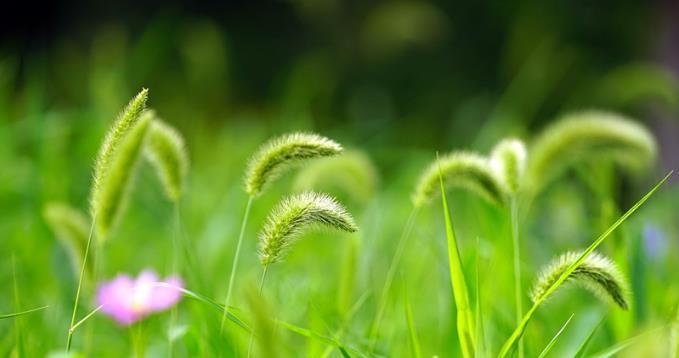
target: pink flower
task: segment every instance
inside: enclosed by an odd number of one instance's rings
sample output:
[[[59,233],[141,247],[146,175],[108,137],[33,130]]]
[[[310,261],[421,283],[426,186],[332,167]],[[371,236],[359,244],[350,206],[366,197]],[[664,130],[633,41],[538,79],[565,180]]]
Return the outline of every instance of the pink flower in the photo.
[[[110,281],[100,284],[97,291],[97,304],[101,306],[101,311],[112,318],[121,325],[129,325],[155,312],[166,310],[174,305],[180,300],[182,293],[179,289],[183,288],[183,283],[181,279],[175,276],[168,277],[165,281],[160,281],[156,273],[150,270],[143,270],[135,280],[126,275],[122,274]]]

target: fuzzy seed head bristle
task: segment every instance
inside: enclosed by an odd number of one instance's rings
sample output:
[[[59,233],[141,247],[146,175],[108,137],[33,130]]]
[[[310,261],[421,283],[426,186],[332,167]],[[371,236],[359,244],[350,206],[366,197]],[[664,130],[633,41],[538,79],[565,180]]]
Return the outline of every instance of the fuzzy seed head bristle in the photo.
[[[315,227],[323,227],[346,232],[356,232],[358,228],[353,218],[340,203],[328,195],[311,192],[306,192],[286,198],[271,212],[263,229],[259,236],[259,254],[260,262],[265,265],[281,261],[291,246],[303,233]]]
[[[628,299],[628,285],[620,271],[614,263],[609,259],[595,252],[593,252],[572,272],[565,282],[575,283],[594,293],[597,297],[603,300],[610,299],[623,309],[627,310],[629,306]],[[553,285],[566,270],[572,264],[581,256],[582,252],[569,252],[562,255],[550,263],[540,274],[530,293],[531,299],[535,301],[545,294],[549,288]]]
[[[493,204],[503,206],[506,201],[506,192],[498,175],[491,167],[489,160],[475,153],[463,152],[453,152],[434,161],[423,173],[412,197],[413,202],[416,207],[422,206],[440,193],[439,186],[439,172],[448,188],[459,187],[472,191]]]
[[[144,88],[130,101],[118,117],[107,133],[96,158],[92,186],[92,194],[100,189],[110,167],[112,158],[126,135],[138,120],[143,111],[145,110],[148,97],[148,89]],[[91,195],[90,202],[90,210],[92,215],[96,214],[94,199],[94,195]]]
[[[304,133],[292,133],[271,140],[262,146],[250,161],[245,177],[245,191],[252,197],[258,196],[265,189],[267,185],[287,169],[306,160],[337,155],[343,151],[342,146],[331,139],[314,134]]]
[[[513,195],[519,191],[525,171],[527,152],[524,144],[520,139],[511,138],[500,141],[492,150],[490,162],[493,169],[504,184],[507,191]]]
[[[116,150],[112,155],[106,168],[102,169],[106,176],[102,177],[99,185],[93,188],[91,195],[91,206],[98,240],[104,240],[112,229],[116,226],[125,208],[128,198],[137,170],[139,160],[150,124],[155,115],[153,111],[145,110],[121,139]]]
[[[154,168],[163,186],[166,195],[172,202],[176,202],[180,199],[186,176],[187,176],[189,165],[188,155],[185,148],[184,140],[179,132],[168,124],[156,118],[152,123],[148,135],[144,151],[145,156]]]

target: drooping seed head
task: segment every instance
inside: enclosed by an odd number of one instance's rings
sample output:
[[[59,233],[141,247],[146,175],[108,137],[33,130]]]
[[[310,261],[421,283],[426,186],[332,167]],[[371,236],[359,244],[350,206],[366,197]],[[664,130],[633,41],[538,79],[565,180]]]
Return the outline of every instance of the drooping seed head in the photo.
[[[330,139],[315,134],[301,133],[293,133],[276,138],[263,145],[253,157],[250,162],[245,177],[245,191],[252,197],[259,195],[266,187],[269,183],[281,174],[284,170],[305,160],[331,156],[341,153],[343,149],[341,145]]]
[[[82,212],[66,204],[53,202],[45,205],[43,212],[43,216],[48,226],[52,231],[57,239],[64,247],[71,261],[74,274],[78,274],[83,261],[83,256],[87,242],[89,233],[89,220]],[[91,266],[91,260],[88,260],[88,273]]]
[[[608,298],[612,299],[617,305],[626,310],[629,306],[627,297],[628,287],[627,283],[617,267],[611,260],[595,252],[593,252],[570,274],[565,282],[570,282],[578,284],[592,292],[599,298],[605,301]],[[569,252],[562,255],[553,261],[542,271],[532,289],[530,295],[534,302],[544,295],[547,291],[559,278],[567,269],[572,264],[581,256],[582,252]]]
[[[260,262],[265,265],[281,261],[293,243],[304,233],[308,230],[317,227],[323,227],[348,232],[354,232],[358,229],[352,216],[347,212],[345,208],[334,199],[326,195],[312,192],[308,192],[291,196],[283,200],[271,213],[259,237],[259,254]]]
[[[183,138],[177,130],[166,123],[158,119],[154,119],[149,130],[148,137],[146,141],[144,152],[145,156],[152,165],[163,186],[166,195],[172,202],[177,202],[181,196],[185,180],[189,166],[189,162]]]
[[[92,194],[100,190],[104,180],[111,165],[112,158],[123,140],[134,125],[138,120],[145,108],[148,97],[148,89],[142,89],[142,91],[133,98],[119,115],[117,119],[108,131],[96,157],[92,185]],[[90,205],[90,209],[92,216],[96,212],[95,208],[94,195],[91,195]]]
[[[612,160],[624,168],[630,170],[635,170],[647,165],[654,160],[657,150],[656,142],[652,134],[643,126],[621,115],[602,111],[586,111],[566,115],[543,131],[531,147],[527,170],[527,185],[535,191],[539,190],[570,166],[576,163],[594,159],[599,160]]]
[[[502,206],[506,201],[506,193],[498,174],[494,171],[486,158],[474,153],[462,152],[453,152],[436,160],[424,171],[414,192],[412,199],[415,206],[420,207],[440,193],[439,185],[439,172],[448,188],[457,187],[469,190],[479,195],[490,202]]]
[[[91,201],[93,214],[95,218],[95,225],[97,236],[100,240],[104,240],[109,233],[117,224],[125,208],[131,187],[136,174],[144,143],[150,124],[155,115],[153,111],[145,110],[121,140],[116,150],[111,156],[107,166],[104,170],[105,174],[102,178],[99,185],[93,188]]]
[[[513,195],[519,191],[525,171],[526,161],[526,149],[524,144],[521,140],[513,138],[501,140],[491,151],[490,162],[491,166],[505,185],[507,191]]]

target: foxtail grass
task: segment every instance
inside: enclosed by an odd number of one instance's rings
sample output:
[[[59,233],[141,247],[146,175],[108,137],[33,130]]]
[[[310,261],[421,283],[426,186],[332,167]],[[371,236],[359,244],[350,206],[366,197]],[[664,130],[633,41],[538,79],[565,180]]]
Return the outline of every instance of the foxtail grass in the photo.
[[[601,111],[584,111],[565,115],[559,120],[544,130],[537,138],[531,146],[527,169],[527,187],[534,193],[538,192],[561,173],[574,164],[594,158],[599,159],[611,160],[632,172],[648,165],[656,156],[657,146],[653,135],[642,125],[626,117],[613,113]]]
[[[540,296],[536,298],[533,305],[525,315],[520,323],[505,342],[500,350],[499,357],[505,357],[509,355],[514,346],[523,334],[527,325],[530,321],[533,315],[543,302],[547,300],[553,292],[557,290],[569,277],[604,240],[648,200],[665,182],[671,176],[672,172],[670,172],[661,180],[645,195],[603,233],[586,249],[567,267],[563,271],[550,286],[545,289]]]
[[[154,168],[156,173],[162,184],[165,193],[169,200],[175,203],[179,201],[188,171],[189,165],[188,155],[186,151],[183,137],[177,130],[166,123],[158,119],[154,119],[151,124],[146,143],[144,152],[145,156]]]
[[[255,198],[262,194],[266,187],[286,170],[309,160],[333,156],[342,153],[343,149],[341,145],[330,139],[319,135],[307,133],[292,133],[275,138],[261,146],[250,160],[245,175],[245,190],[248,195],[248,199],[242,220],[231,269],[225,301],[226,312],[230,304],[238,266],[243,239],[252,206]],[[220,325],[220,332],[223,332],[224,322],[226,318],[225,314]]]
[[[522,298],[523,292],[521,284],[521,264],[519,228],[519,194],[523,182],[526,164],[526,159],[527,155],[525,146],[522,141],[518,139],[511,138],[500,141],[492,150],[490,164],[493,169],[498,175],[504,185],[509,198],[509,213],[511,224],[511,233],[513,253],[514,287],[516,324],[519,324],[523,315],[523,302]],[[524,357],[523,339],[519,341],[519,357]]]
[[[83,255],[88,237],[89,225],[89,219],[80,211],[66,204],[54,202],[45,204],[43,211],[43,217],[56,238],[65,249],[70,259],[73,269],[74,276],[78,276],[79,269],[83,264]],[[86,274],[90,275],[92,272],[91,264],[86,267]]]
[[[358,228],[353,218],[340,203],[328,195],[311,192],[306,192],[283,199],[271,212],[259,236],[259,245],[258,254],[260,262],[264,267],[259,286],[260,295],[262,293],[269,265],[282,261],[293,245],[304,233],[311,229],[319,227],[346,232],[356,232]],[[248,352],[248,356],[250,356],[253,338],[251,334]]]

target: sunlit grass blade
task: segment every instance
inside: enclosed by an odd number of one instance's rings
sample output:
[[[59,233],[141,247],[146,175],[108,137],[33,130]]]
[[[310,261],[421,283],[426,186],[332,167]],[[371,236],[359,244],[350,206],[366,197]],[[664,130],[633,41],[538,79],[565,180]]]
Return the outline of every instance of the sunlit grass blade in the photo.
[[[549,296],[565,282],[568,278],[597,247],[616,229],[638,209],[661,187],[672,174],[671,170],[665,177],[661,180],[645,195],[614,223],[603,233],[586,249],[582,253],[559,277],[541,296],[537,298],[530,310],[525,314],[523,319],[503,345],[498,357],[504,357],[508,355],[513,348],[515,344],[523,334],[526,327],[537,309]]]
[[[561,335],[569,324],[574,316],[574,314],[571,314],[569,318],[567,320],[557,332],[547,345],[541,352],[538,357],[538,358],[542,358],[546,357],[558,340]]]
[[[572,358],[580,358],[584,357],[586,353],[590,343],[596,334],[603,324],[605,320],[605,316],[603,316],[595,326],[591,330],[587,336],[578,348],[578,349]]]
[[[486,337],[483,322],[484,316],[483,316],[481,288],[480,269],[481,252],[480,245],[480,238],[477,236],[476,245],[476,251],[475,274],[476,282],[475,295],[476,293],[475,302],[475,309],[476,307],[475,316],[476,329],[475,336],[475,357],[483,357],[487,356],[485,349],[486,345],[485,338]]]
[[[408,331],[409,341],[411,349],[411,353],[413,357],[417,358],[421,358],[421,349],[419,340],[417,332],[414,321],[413,314],[408,292],[407,286],[404,282],[404,310]]]
[[[458,338],[460,342],[461,349],[464,357],[473,357],[475,352],[474,343],[474,325],[471,311],[469,303],[469,296],[462,265],[460,258],[459,251],[451,217],[445,192],[443,177],[439,170],[439,178],[445,222],[448,252],[448,257],[451,281],[455,304],[457,309],[457,322]]]
[[[0,315],[0,319],[6,319],[24,315],[43,310],[48,308],[49,306],[45,305],[47,306],[44,306],[27,310],[13,313],[5,314]]]

